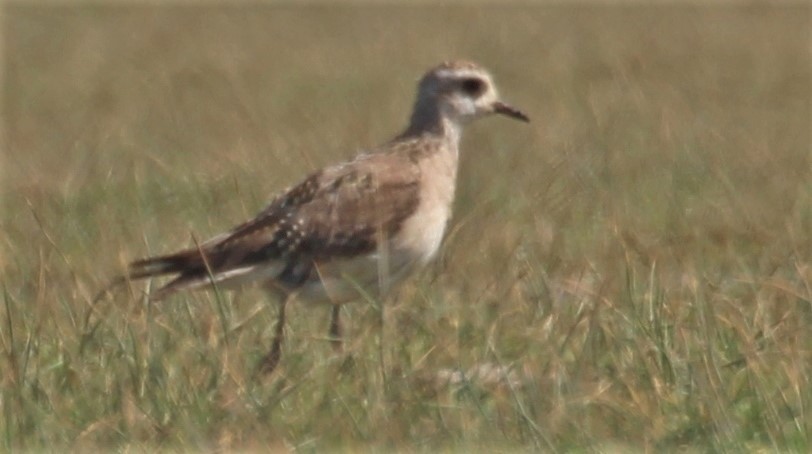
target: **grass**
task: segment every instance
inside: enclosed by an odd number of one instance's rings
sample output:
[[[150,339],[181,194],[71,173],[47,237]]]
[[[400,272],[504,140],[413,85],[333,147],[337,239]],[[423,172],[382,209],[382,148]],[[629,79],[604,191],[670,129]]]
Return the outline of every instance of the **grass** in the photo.
[[[810,11],[808,6],[679,6],[244,7],[39,7],[19,5],[4,6],[4,155],[0,225],[0,446],[10,449],[199,450],[476,451],[809,451],[812,425],[812,233]],[[346,307],[348,357],[335,357],[326,338],[327,309],[294,304],[281,369],[272,379],[257,382],[251,374],[269,345],[276,306],[257,291],[183,294],[161,304],[147,304],[142,284],[91,307],[92,296],[130,260],[192,243],[253,215],[269,195],[314,169],[387,139],[404,125],[417,77],[428,67],[450,57],[474,58],[493,70],[505,97],[534,118],[530,127],[493,118],[467,130],[455,216],[438,261],[386,302],[362,301]]]

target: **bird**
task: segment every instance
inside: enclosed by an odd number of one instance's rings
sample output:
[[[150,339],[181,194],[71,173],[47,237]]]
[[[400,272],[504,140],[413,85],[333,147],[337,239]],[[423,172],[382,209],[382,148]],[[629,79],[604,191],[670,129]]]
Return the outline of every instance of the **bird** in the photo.
[[[416,99],[406,128],[392,139],[347,161],[315,171],[298,183],[280,192],[252,219],[193,247],[170,254],[145,258],[131,262],[123,279],[134,280],[168,276],[171,280],[149,295],[150,300],[161,300],[177,292],[202,288],[233,289],[252,284],[265,288],[279,304],[271,348],[258,367],[264,373],[272,373],[280,362],[285,322],[285,307],[292,301],[325,303],[332,308],[329,335],[334,347],[340,348],[342,332],[340,317],[341,305],[361,298],[362,291],[383,297],[408,276],[430,262],[437,254],[451,215],[457,177],[462,128],[475,120],[495,114],[529,123],[529,117],[520,110],[501,100],[489,71],[471,60],[445,61],[428,70],[418,82]]]

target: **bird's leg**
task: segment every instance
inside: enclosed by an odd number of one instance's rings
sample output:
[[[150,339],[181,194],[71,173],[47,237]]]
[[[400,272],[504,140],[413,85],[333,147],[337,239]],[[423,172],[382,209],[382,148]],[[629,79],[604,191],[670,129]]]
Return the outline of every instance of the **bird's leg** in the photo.
[[[280,300],[277,320],[275,328],[275,333],[270,352],[267,354],[260,367],[260,371],[264,374],[271,374],[275,369],[277,367],[281,357],[281,346],[283,341],[285,320],[285,310],[287,302],[287,298],[285,298]]]
[[[335,303],[332,307],[331,318],[329,330],[329,335],[332,348],[337,353],[343,352],[342,326],[340,320],[340,310],[341,306]]]

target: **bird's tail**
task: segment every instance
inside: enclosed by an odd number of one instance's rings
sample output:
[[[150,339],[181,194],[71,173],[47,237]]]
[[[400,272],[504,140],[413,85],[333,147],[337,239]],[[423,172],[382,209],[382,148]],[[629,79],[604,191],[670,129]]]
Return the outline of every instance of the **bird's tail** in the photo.
[[[129,264],[128,269],[127,277],[132,280],[140,279],[164,275],[181,273],[205,268],[201,251],[197,249],[187,250],[172,254],[138,260]]]
[[[93,301],[94,303],[129,281],[174,274],[194,273],[198,274],[207,268],[202,257],[202,252],[198,249],[190,249],[172,254],[142,259],[131,262],[128,266],[128,270],[125,274],[115,277],[102,289],[98,292]],[[155,293],[159,296],[167,292]],[[153,295],[152,299],[157,299]]]

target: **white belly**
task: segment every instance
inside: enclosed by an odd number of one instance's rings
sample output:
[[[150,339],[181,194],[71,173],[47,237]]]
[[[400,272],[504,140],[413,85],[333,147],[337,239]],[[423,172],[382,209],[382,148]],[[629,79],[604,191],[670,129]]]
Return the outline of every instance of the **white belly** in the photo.
[[[420,207],[416,216],[404,223],[401,233],[392,243],[393,249],[409,256],[410,259],[420,265],[425,265],[435,256],[441,244],[448,219],[451,211],[447,206],[438,205],[430,208]]]
[[[308,302],[341,304],[355,300],[362,300],[366,298],[382,298],[394,287],[401,282],[417,267],[418,263],[412,256],[399,253],[379,252],[344,260],[337,260],[319,265],[309,280],[296,290],[297,298]]]

